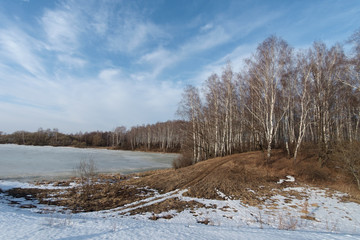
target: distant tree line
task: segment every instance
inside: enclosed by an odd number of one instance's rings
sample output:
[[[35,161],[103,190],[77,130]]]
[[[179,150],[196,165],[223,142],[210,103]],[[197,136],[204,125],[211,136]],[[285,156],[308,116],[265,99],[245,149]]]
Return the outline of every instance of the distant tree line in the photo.
[[[317,148],[319,152],[321,164],[325,164],[332,149],[340,143],[360,142],[360,29],[348,41],[353,47],[350,53],[346,54],[342,45],[338,44],[330,47],[321,42],[315,42],[310,48],[303,50],[296,50],[291,47],[281,38],[274,36],[269,37],[259,44],[255,52],[245,60],[243,68],[239,73],[234,72],[230,62],[225,66],[221,75],[213,74],[206,80],[201,88],[187,86],[184,91],[179,105],[178,114],[188,123],[183,146],[187,151],[193,163],[210,158],[227,155],[234,153],[262,149],[265,153],[266,159],[270,159],[273,148],[283,148],[290,158],[296,163],[299,150],[304,143],[308,143]]]
[[[179,152],[182,144],[182,134],[181,130],[183,125],[187,123],[183,121],[169,121],[158,123],[132,127],[129,131],[123,126],[115,128],[113,131],[100,131],[70,134],[61,133],[57,128],[51,129],[45,129],[39,128],[37,132],[17,131],[11,134],[5,134],[0,132],[0,144],[9,143],[24,145],[33,145],[42,146],[46,145],[55,146],[93,147],[105,147],[117,149],[150,151],[173,152]]]

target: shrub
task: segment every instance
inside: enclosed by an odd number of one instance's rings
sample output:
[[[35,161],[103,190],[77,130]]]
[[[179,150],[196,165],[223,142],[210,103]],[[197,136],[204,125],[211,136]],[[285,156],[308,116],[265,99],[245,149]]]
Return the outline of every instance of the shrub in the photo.
[[[328,168],[319,166],[319,163],[313,162],[301,162],[303,163],[299,163],[296,167],[295,170],[298,176],[300,176],[307,181],[314,182],[323,182],[329,180],[330,172]]]
[[[87,160],[81,160],[79,164],[76,166],[75,170],[76,174],[80,179],[80,185],[77,191],[78,192],[74,192],[78,197],[77,201],[88,201],[93,194],[96,190],[95,187],[95,183],[94,179],[97,175],[97,168],[93,159],[91,158]]]
[[[348,143],[338,144],[335,149],[335,150],[332,156],[332,159],[335,163],[340,165],[339,167],[344,170],[346,174],[352,177],[352,178],[356,183],[359,190],[360,190],[360,142],[351,142],[353,143]]]
[[[87,182],[89,183],[97,174],[97,172],[96,174],[97,168],[93,159],[90,158],[89,160],[81,160],[79,164],[77,166],[75,170],[80,179],[83,184]]]
[[[191,155],[189,157],[189,154],[184,153],[182,154],[177,158],[173,160],[172,165],[174,169],[178,169],[180,168],[189,166],[193,164],[193,163]]]

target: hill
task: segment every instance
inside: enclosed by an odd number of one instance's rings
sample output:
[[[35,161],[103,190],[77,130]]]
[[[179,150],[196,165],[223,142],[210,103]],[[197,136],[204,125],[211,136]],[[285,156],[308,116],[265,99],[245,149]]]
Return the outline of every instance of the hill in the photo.
[[[187,190],[184,196],[197,198],[214,199],[218,200],[223,199],[219,192],[250,206],[258,206],[262,204],[286,187],[306,186],[326,188],[330,191],[336,190],[346,193],[348,201],[360,202],[360,194],[352,180],[338,168],[321,167],[313,155],[303,156],[299,163],[295,165],[279,150],[274,152],[271,162],[266,164],[263,153],[259,151],[236,154],[229,156],[210,159],[191,166],[178,169],[168,169],[151,171],[124,176],[119,174],[111,175],[101,175],[96,182],[81,182],[77,179],[78,185],[60,194],[55,190],[49,191],[42,190],[36,191],[32,196],[39,199],[44,203],[50,202],[41,199],[48,199],[49,195],[59,194],[59,198],[50,203],[67,207],[76,212],[81,211],[95,211],[119,207],[145,198],[151,195],[156,191],[163,194],[175,191]],[[20,193],[25,190],[17,189],[12,194],[22,196],[30,193]],[[288,176],[297,180],[289,182]],[[56,185],[68,185],[68,183],[56,183]],[[153,209],[148,210],[156,211],[156,205]]]
[[[263,152],[249,152],[207,160],[185,168],[158,170],[129,175],[101,175],[91,179],[74,179],[64,182],[41,183],[19,187],[1,187],[7,184],[0,181],[2,201],[21,208],[28,208],[37,213],[47,214],[56,212],[66,222],[76,222],[72,216],[101,216],[101,218],[124,218],[125,226],[129,218],[140,220],[140,226],[145,221],[155,220],[169,224],[192,225],[202,224],[226,227],[249,227],[287,230],[312,231],[317,234],[308,237],[325,237],[319,232],[338,232],[350,237],[358,236],[360,229],[358,229],[360,215],[359,194],[354,183],[350,183],[346,175],[338,168],[319,167],[315,157],[310,154],[303,157],[295,167],[280,150],[275,152],[269,164],[265,164]],[[77,215],[81,212],[93,212],[93,215]],[[336,239],[344,239],[342,235],[330,236]]]

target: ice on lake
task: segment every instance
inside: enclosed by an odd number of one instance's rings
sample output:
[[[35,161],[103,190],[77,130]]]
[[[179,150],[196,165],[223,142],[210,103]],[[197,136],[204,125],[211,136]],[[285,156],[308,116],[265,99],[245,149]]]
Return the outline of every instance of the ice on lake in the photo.
[[[45,179],[53,179],[70,177],[75,175],[75,168],[82,161],[94,160],[98,172],[105,173],[120,173],[124,174],[162,168],[170,168],[173,160],[178,154],[149,153],[126,151],[85,148],[85,149],[66,147],[36,146],[28,146],[8,144],[0,144],[0,179],[28,180]]]

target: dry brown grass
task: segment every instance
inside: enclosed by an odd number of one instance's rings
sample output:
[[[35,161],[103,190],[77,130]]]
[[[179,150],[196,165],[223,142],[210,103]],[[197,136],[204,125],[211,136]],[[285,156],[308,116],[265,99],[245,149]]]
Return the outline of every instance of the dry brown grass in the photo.
[[[226,157],[207,160],[188,167],[175,170],[171,169],[157,171],[139,174],[139,178],[129,180],[128,183],[134,185],[145,187],[146,186],[156,189],[160,192],[168,192],[177,189],[188,189],[186,195],[194,197],[214,199],[221,199],[216,190],[222,191],[225,195],[244,200],[245,203],[253,205],[259,204],[264,198],[272,196],[271,189],[275,187],[280,187],[276,183],[280,177],[286,176],[285,172],[278,172],[274,170],[268,169],[262,166],[257,166],[257,161],[262,154],[259,152],[252,152],[248,153],[238,154]]]
[[[130,213],[128,214],[133,215],[145,212],[150,212],[154,214],[154,216],[158,216],[159,214],[163,212],[167,212],[171,210],[174,210],[178,212],[181,212],[187,209],[193,210],[195,208],[206,207],[205,205],[196,201],[183,201],[177,198],[170,198],[158,203],[143,207],[139,208],[137,208],[125,213]]]

